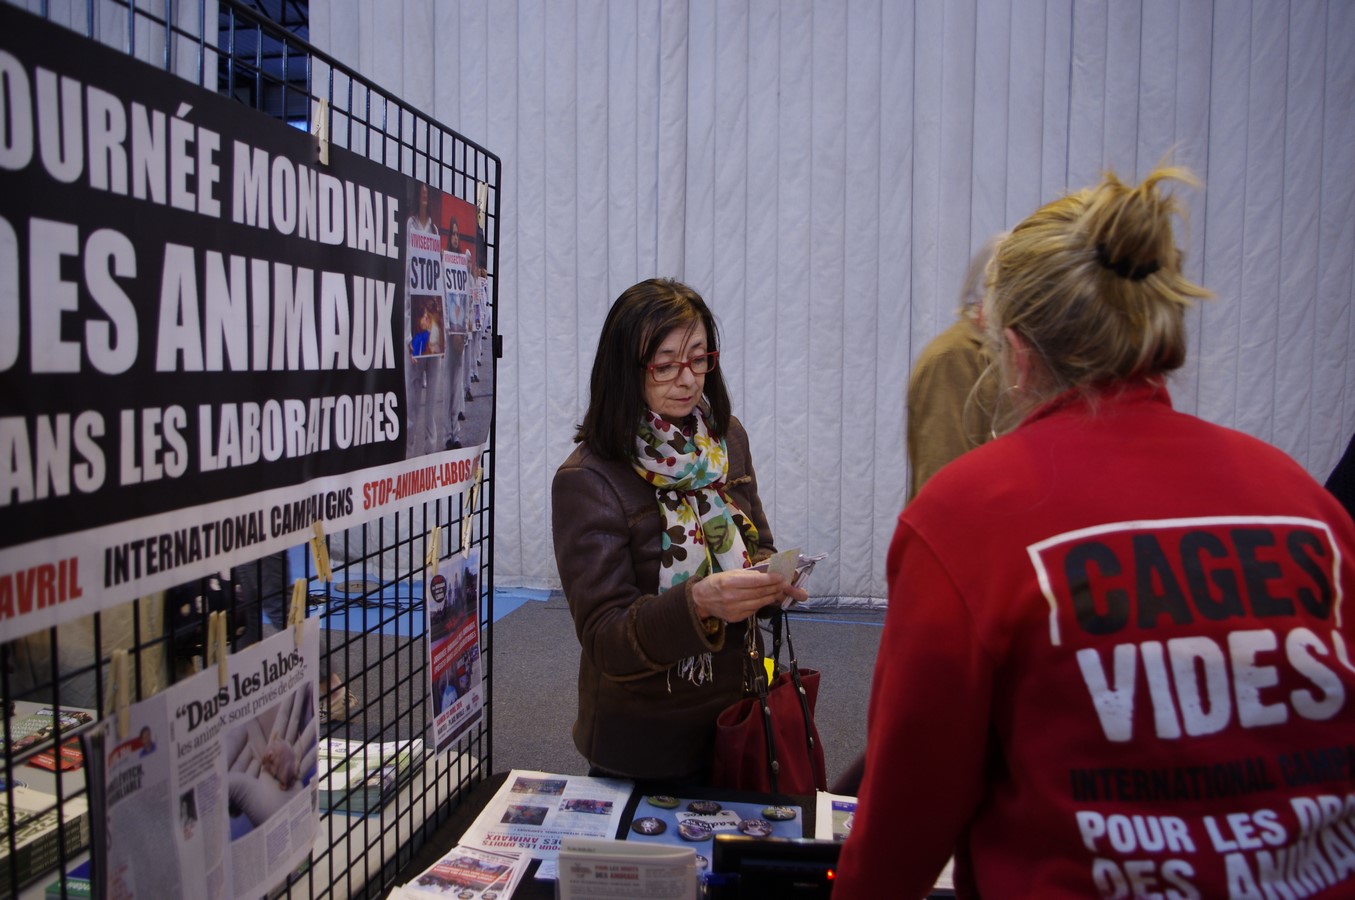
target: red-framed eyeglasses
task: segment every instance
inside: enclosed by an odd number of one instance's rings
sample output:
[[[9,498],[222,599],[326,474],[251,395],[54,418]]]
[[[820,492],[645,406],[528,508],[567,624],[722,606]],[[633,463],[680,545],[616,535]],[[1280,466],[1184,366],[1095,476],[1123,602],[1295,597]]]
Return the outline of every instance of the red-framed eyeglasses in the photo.
[[[656,383],[666,383],[677,379],[683,369],[690,369],[694,375],[704,375],[716,369],[719,356],[719,351],[711,352],[696,356],[686,361],[675,361],[656,364],[649,364],[645,366]]]

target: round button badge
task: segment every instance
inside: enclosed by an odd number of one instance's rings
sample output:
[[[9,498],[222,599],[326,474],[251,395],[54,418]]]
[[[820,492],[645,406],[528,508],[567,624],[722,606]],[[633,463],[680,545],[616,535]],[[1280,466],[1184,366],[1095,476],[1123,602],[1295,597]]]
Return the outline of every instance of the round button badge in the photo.
[[[689,803],[687,809],[691,812],[704,815],[712,815],[719,812],[723,808],[720,803],[714,801],[704,800],[696,800]]]
[[[678,825],[677,831],[680,838],[687,841],[698,842],[712,839],[713,829],[709,823],[698,820],[685,820]]]
[[[676,797],[665,795],[655,795],[647,797],[647,802],[651,805],[655,807],[667,809],[672,809],[677,807],[679,802]]]
[[[666,823],[661,819],[654,817],[642,817],[634,821],[631,827],[635,832],[645,835],[655,835],[662,834],[666,829]]]
[[[744,834],[753,837],[766,837],[771,835],[772,831],[772,824],[766,819],[743,819],[738,824],[738,830]]]
[[[763,817],[769,820],[776,821],[788,821],[795,818],[796,813],[793,808],[784,806],[769,806],[762,810]]]

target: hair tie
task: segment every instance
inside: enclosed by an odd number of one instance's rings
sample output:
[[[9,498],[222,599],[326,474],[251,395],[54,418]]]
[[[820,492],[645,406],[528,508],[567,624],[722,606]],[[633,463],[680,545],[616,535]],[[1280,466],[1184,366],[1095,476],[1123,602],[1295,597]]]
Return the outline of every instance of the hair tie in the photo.
[[[1095,248],[1097,261],[1103,267],[1111,271],[1119,277],[1133,281],[1140,281],[1159,270],[1160,266],[1159,261],[1155,259],[1136,267],[1132,266],[1130,259],[1112,260],[1107,251],[1104,243],[1098,243]]]

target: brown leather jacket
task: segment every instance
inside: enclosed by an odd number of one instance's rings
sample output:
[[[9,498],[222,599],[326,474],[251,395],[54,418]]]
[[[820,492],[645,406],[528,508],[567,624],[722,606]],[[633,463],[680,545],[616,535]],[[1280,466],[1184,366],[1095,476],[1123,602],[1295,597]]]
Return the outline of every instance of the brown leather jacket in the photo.
[[[657,594],[661,547],[661,523],[655,491],[627,462],[602,460],[581,443],[555,473],[552,492],[553,536],[558,569],[582,649],[578,683],[578,714],[573,730],[574,743],[590,764],[636,780],[703,776],[710,765],[715,719],[720,711],[742,696],[744,623],[726,626],[708,636],[690,599],[691,580]],[[745,429],[733,418],[726,436],[729,457],[728,494],[759,530],[756,560],[775,552],[772,537],[758,494]],[[683,658],[711,652],[714,678],[698,687],[679,675],[674,668]]]

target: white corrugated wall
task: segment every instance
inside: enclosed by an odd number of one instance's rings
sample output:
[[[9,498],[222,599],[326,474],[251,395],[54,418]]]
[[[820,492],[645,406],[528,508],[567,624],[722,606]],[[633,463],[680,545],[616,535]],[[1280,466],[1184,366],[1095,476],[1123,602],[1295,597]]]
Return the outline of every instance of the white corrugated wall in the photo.
[[[1105,167],[1136,179],[1168,153],[1206,180],[1206,191],[1187,195],[1191,222],[1182,237],[1191,270],[1219,295],[1191,319],[1192,359],[1172,388],[1178,407],[1275,443],[1323,480],[1355,428],[1352,294],[1355,228],[1355,5],[1348,1],[1129,0],[821,0],[311,0],[314,43],[503,158],[499,326],[507,351],[499,369],[494,564],[497,584],[555,584],[548,488],[587,401],[588,374],[604,311],[626,285],[654,275],[678,276],[705,294],[723,327],[724,365],[737,412],[749,428],[764,497],[779,545],[830,554],[814,575],[815,595],[874,599],[884,596],[884,556],[904,494],[903,388],[911,360],[949,321],[970,252],[1058,193],[1094,182]]]

